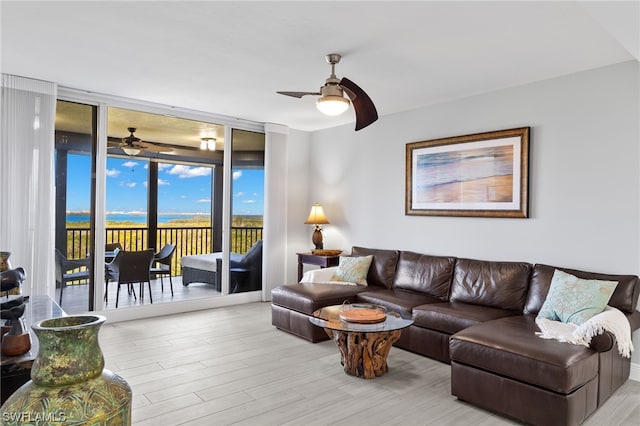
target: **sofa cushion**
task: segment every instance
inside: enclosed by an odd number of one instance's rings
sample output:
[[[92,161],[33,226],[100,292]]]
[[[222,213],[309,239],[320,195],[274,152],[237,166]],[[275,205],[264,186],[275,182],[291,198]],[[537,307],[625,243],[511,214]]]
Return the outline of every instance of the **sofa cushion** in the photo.
[[[596,273],[564,268],[541,264],[536,264],[533,269],[530,285],[524,312],[531,314],[538,314],[547,296],[553,275],[556,269],[563,271],[583,279],[590,279],[612,281],[617,281],[618,283],[614,292],[609,301],[609,305],[627,313],[633,313],[638,302],[638,296],[640,293],[640,283],[637,276],[633,275],[616,275]]]
[[[285,285],[274,288],[271,294],[273,304],[306,314],[310,315],[316,310],[326,306],[342,304],[346,300],[354,302],[357,293],[366,289],[367,287],[338,285],[334,284],[299,283],[300,284]]]
[[[394,250],[375,249],[353,246],[351,256],[362,256],[373,255],[373,260],[367,278],[368,286],[382,286],[387,288],[391,288],[396,270],[396,265],[398,260],[399,252]]]
[[[430,303],[436,303],[441,301],[428,295],[408,291],[400,289],[369,288],[365,291],[358,293],[356,298],[358,302],[363,302],[381,305],[385,307],[389,311],[396,312],[400,314],[402,318],[408,319],[412,319],[412,307]]]
[[[353,283],[363,286],[367,286],[367,276],[369,271],[373,256],[369,255],[370,256],[352,257],[341,256],[339,260],[339,265],[335,270],[331,279],[331,281],[339,281]]]
[[[497,262],[466,259],[457,259],[451,291],[450,301],[481,305],[522,312],[524,306],[532,265],[522,262]]]
[[[445,257],[431,256],[408,251],[401,251],[399,257],[398,263],[393,286],[400,289],[411,290],[429,295],[444,301],[448,299],[455,262],[455,257]]]
[[[617,284],[617,281],[585,280],[559,270],[555,270],[548,294],[538,316],[550,320],[580,325],[592,317],[602,312],[605,308]]]
[[[568,394],[593,379],[598,373],[598,353],[588,347],[559,342],[555,340],[542,339],[535,335],[537,329],[534,315],[517,315],[486,322],[465,329],[450,337],[450,360],[502,376],[544,388],[562,394]]]
[[[417,306],[413,308],[413,314],[414,326],[426,328],[435,330],[449,334],[454,334],[461,330],[476,324],[508,316],[514,315],[513,311],[490,307],[456,302],[444,302]]]

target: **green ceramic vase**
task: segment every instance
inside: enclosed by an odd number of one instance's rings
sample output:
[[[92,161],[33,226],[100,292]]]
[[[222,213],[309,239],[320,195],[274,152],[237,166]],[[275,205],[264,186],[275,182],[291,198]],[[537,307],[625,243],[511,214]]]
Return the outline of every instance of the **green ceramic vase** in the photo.
[[[30,424],[38,425],[131,425],[131,388],[124,379],[108,370],[104,369],[104,358],[98,342],[98,333],[101,326],[106,321],[105,317],[93,315],[63,317],[44,320],[32,326],[38,338],[40,348],[31,370],[31,380],[16,391],[1,408],[0,422],[4,425]]]

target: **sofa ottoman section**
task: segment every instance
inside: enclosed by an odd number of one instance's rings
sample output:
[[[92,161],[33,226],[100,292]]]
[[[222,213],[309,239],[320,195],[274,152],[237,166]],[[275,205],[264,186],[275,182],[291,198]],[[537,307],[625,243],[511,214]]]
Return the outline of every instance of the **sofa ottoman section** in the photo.
[[[521,423],[539,426],[575,426],[580,424],[597,409],[597,396],[598,376],[594,377],[572,393],[567,395],[562,395],[515,380],[451,361],[451,386],[456,388],[455,396],[460,400],[502,415],[515,419]]]
[[[366,287],[349,285],[329,284],[299,283],[300,284],[285,285],[272,289],[272,324],[279,329],[286,331],[313,342],[328,340],[326,333],[321,329],[312,325],[309,319],[313,312],[325,306],[340,304],[346,301],[354,303],[356,294],[366,289]]]
[[[553,340],[541,339],[536,334],[535,316],[523,315],[507,317],[472,326],[453,335],[450,340],[450,351],[452,374],[452,394],[467,401],[519,419],[528,423],[536,423],[535,416],[530,418],[526,412],[509,411],[522,404],[521,398],[532,401],[544,401],[565,407],[566,415],[577,416],[574,420],[558,417],[560,424],[573,424],[573,420],[581,423],[598,405],[598,383],[599,353],[588,347],[563,343]],[[470,387],[489,393],[493,399],[504,401],[501,408],[490,406],[486,397],[477,392],[473,396],[468,391]]]
[[[314,326],[309,320],[309,315],[298,312],[287,308],[272,304],[271,307],[272,325],[281,330],[305,339],[313,343],[324,341],[330,339],[325,331],[319,327]]]

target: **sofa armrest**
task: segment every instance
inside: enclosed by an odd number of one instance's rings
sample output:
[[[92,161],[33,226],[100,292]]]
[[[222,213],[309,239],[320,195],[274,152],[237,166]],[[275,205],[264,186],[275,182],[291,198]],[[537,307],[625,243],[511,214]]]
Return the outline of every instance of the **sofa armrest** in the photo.
[[[605,331],[593,337],[590,343],[589,347],[593,350],[597,352],[606,352],[612,349],[616,343],[616,339],[612,333]]]

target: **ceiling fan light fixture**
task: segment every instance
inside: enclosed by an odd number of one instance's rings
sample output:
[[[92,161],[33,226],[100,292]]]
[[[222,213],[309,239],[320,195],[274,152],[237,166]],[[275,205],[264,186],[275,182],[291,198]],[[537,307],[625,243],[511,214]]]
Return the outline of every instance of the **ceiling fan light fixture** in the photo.
[[[204,150],[215,151],[216,149],[216,139],[211,137],[203,137],[205,138],[201,138],[200,150]]]
[[[122,149],[125,153],[126,154],[130,156],[134,156],[138,155],[141,151],[142,150],[134,147],[126,146],[124,147],[122,147]]]
[[[348,108],[350,103],[348,99],[344,98],[343,96],[333,95],[326,95],[321,97],[316,100],[316,105],[319,111],[326,115],[331,116],[337,116],[345,112]]]

